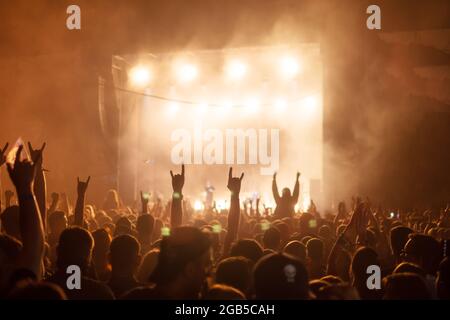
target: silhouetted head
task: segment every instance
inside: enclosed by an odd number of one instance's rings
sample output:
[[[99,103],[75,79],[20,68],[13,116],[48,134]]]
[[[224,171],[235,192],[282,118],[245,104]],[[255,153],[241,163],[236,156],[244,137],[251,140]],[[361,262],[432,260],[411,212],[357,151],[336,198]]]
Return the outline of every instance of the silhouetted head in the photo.
[[[21,240],[20,228],[19,221],[19,207],[17,206],[10,206],[4,210],[0,217],[2,230],[8,235],[15,238],[19,240]]]
[[[423,277],[427,276],[426,275],[425,271],[419,266],[415,264],[407,262],[402,262],[394,269],[393,274],[402,273],[412,273],[417,274]]]
[[[5,234],[0,234],[0,293],[9,283],[11,274],[12,274],[16,267],[22,249],[22,245],[17,239]]]
[[[233,287],[221,284],[216,284],[212,286],[211,287],[203,298],[205,300],[246,300],[245,296],[242,292],[237,289]]]
[[[246,294],[248,293],[251,283],[251,272],[252,264],[250,260],[246,258],[242,257],[231,257],[221,261],[218,265],[216,272],[216,283],[220,284],[224,284],[235,288]]]
[[[111,242],[111,237],[107,230],[102,228],[95,231],[92,234],[94,241],[94,246],[93,253],[94,257],[96,256],[100,256],[104,257],[108,254]]]
[[[393,228],[392,228],[390,232],[390,236],[391,250],[394,256],[397,260],[400,258],[400,254],[409,238],[409,234],[413,233],[413,230],[407,227],[402,226],[398,226]]]
[[[366,247],[360,247],[356,252],[353,257],[351,265],[351,269],[354,280],[356,284],[365,284],[368,276],[367,272],[367,268],[372,265],[376,265],[379,266],[379,263],[377,254],[372,248]]]
[[[114,235],[117,236],[125,234],[131,234],[132,232],[132,224],[130,220],[126,217],[120,217],[117,221],[115,225],[115,228]]]
[[[318,262],[322,262],[323,259],[324,249],[323,241],[317,238],[313,238],[309,240],[308,241],[306,246],[307,250],[307,256],[313,261]]]
[[[211,243],[209,235],[193,227],[179,227],[171,230],[171,235],[163,238],[160,245],[160,252],[157,265],[155,270],[150,277],[150,281],[157,284],[158,287],[162,288],[170,286],[178,286],[178,291],[182,291],[184,297],[196,298],[199,294],[210,268],[211,264],[211,254],[210,249]]]
[[[289,188],[283,188],[282,191],[282,198],[285,199],[290,199],[291,197],[291,192]]]
[[[265,231],[263,237],[263,243],[265,248],[275,250],[275,251],[279,249],[281,237],[280,232],[276,227],[271,227]]]
[[[120,205],[119,201],[119,197],[117,191],[113,189],[112,189],[108,191],[104,204],[103,209],[105,210],[118,209]]]
[[[143,214],[138,217],[136,225],[137,232],[139,237],[140,241],[146,241],[151,242],[152,235],[154,227],[155,221],[154,217],[152,215],[148,214]]]
[[[64,229],[66,229],[68,223],[65,212],[61,211],[55,211],[50,214],[48,218],[48,222],[50,230],[51,233],[58,238]]]
[[[352,258],[349,252],[345,250],[341,250],[338,254],[336,260],[336,272],[339,277],[345,281],[349,281],[350,279],[350,270],[351,266]]]
[[[413,273],[399,273],[390,275],[383,279],[384,294],[383,297],[384,300],[429,300],[431,297],[425,282],[423,278],[417,274]]]
[[[67,300],[67,297],[63,290],[58,286],[56,284],[44,282],[25,282],[19,283],[16,288],[12,290],[7,299],[16,300]]]
[[[308,276],[307,271],[303,264],[298,260],[284,254],[272,254],[263,257],[255,266],[253,272],[254,286],[256,299],[264,300],[271,299],[277,300],[308,299],[309,295]]]
[[[263,255],[263,250],[259,244],[259,243],[252,239],[241,239],[236,242],[231,248],[230,252],[230,256],[242,256],[249,259],[254,263],[256,263]]]
[[[150,275],[152,274],[156,267],[158,260],[159,253],[159,249],[153,249],[145,254],[142,260],[138,270],[137,279],[140,283],[148,283]]]
[[[406,243],[402,254],[405,261],[414,263],[420,266],[427,274],[434,275],[436,274],[439,264],[441,260],[442,254],[441,246],[437,240],[429,236],[421,234],[411,234],[407,243]]]
[[[94,241],[89,231],[79,227],[73,227],[64,230],[61,234],[57,247],[57,263],[58,269],[65,271],[69,265],[77,265],[83,270],[87,268],[90,264]]]
[[[306,246],[298,240],[293,240],[295,241],[291,241],[284,247],[283,251],[284,253],[289,254],[300,260],[301,262],[305,263],[306,259]]]
[[[331,228],[327,225],[322,225],[319,229],[319,234],[318,232],[319,237],[325,240],[328,240],[332,238],[332,233]]]
[[[138,267],[140,263],[140,247],[139,243],[135,237],[128,235],[121,235],[114,238],[111,243],[110,248],[110,260],[113,274],[127,274],[131,273],[134,274]]]

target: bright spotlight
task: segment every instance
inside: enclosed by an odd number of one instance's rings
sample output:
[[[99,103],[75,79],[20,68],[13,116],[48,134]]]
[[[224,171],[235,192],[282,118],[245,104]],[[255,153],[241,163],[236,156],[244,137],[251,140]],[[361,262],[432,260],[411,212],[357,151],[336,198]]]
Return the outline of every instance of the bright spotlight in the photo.
[[[173,115],[174,114],[178,112],[176,111],[178,111],[180,107],[178,103],[175,102],[171,102],[168,106],[167,112],[169,115]]]
[[[185,83],[193,81],[198,75],[198,70],[196,66],[191,64],[186,64],[181,66],[180,66],[177,71],[179,81],[183,83]]]
[[[229,208],[229,206],[226,200],[217,200],[216,203],[216,208],[219,210],[224,210]]]
[[[197,200],[194,203],[194,210],[196,211],[200,211],[204,210],[204,205],[201,201]]]
[[[238,60],[234,60],[230,62],[229,61],[226,72],[227,72],[227,76],[232,80],[238,80],[244,77],[247,72],[247,67],[245,64]]]
[[[318,103],[317,97],[313,96],[309,96],[305,98],[302,103],[305,110],[308,111],[312,111],[317,107]]]
[[[148,85],[151,79],[151,76],[150,71],[147,67],[143,66],[136,66],[130,70],[129,77],[132,85],[138,87],[144,87]]]
[[[285,56],[281,58],[280,63],[280,67],[281,73],[285,76],[289,78],[291,78],[295,76],[299,73],[300,70],[300,66],[298,60],[290,56]]]
[[[206,112],[208,108],[208,104],[206,102],[202,102],[198,104],[197,111],[200,113],[204,113]]]
[[[275,110],[280,112],[285,110],[287,105],[287,103],[285,99],[281,98],[277,98],[274,102],[274,104]]]

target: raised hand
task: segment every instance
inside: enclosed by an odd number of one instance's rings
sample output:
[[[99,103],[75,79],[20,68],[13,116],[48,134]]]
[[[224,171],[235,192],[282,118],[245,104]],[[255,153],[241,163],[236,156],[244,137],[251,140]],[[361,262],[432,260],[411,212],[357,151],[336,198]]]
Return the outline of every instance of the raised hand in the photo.
[[[56,203],[56,205],[59,201],[59,197],[60,197],[58,193],[54,192],[51,194],[52,202],[52,203]]]
[[[230,168],[229,171],[228,181],[227,188],[231,191],[232,195],[239,195],[241,187],[241,183],[244,176],[244,173],[241,174],[240,178],[235,177],[232,177],[232,168]]]
[[[42,166],[43,156],[43,152],[46,146],[46,143],[43,143],[41,149],[33,149],[33,148],[30,142],[28,142],[28,146],[31,158],[33,162],[37,164],[38,167]]]
[[[276,180],[277,174],[277,173],[276,171],[273,175],[273,180]]]
[[[33,194],[33,183],[35,178],[36,172],[36,162],[32,163],[27,160],[20,161],[21,153],[23,149],[22,144],[18,149],[16,155],[14,166],[7,162],[7,169],[10,177],[17,190],[18,196],[22,193],[26,193]],[[36,161],[39,161],[39,155],[36,159]]]
[[[180,194],[182,193],[182,189],[184,185],[185,179],[185,167],[183,163],[181,174],[178,174],[174,175],[171,169],[170,173],[172,179],[172,183],[173,191]]]
[[[148,208],[149,198],[150,198],[148,193],[143,193],[141,190],[140,192],[141,201],[142,207],[142,212],[143,214],[148,213]]]
[[[300,171],[299,173],[298,171],[296,175],[296,180],[298,181],[301,175]]]
[[[91,177],[89,176],[86,182],[80,181],[79,176],[77,179],[77,191],[79,195],[84,195],[86,192],[89,185],[90,179]]]
[[[5,153],[9,145],[9,143],[6,143],[6,144],[3,149],[0,150],[0,168],[6,161],[6,157]]]

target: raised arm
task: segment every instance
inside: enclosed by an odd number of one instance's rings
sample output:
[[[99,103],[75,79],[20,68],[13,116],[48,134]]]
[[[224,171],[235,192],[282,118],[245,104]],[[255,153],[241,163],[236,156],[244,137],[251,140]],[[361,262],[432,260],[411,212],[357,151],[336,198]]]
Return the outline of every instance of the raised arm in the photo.
[[[239,195],[241,187],[241,183],[244,176],[243,172],[239,178],[232,178],[232,168],[230,168],[229,171],[228,181],[227,188],[231,191],[230,208],[228,218],[228,222],[227,233],[225,238],[224,247],[224,255],[227,255],[232,244],[235,240],[237,236],[239,228],[240,212],[240,204]]]
[[[57,210],[59,202],[59,194],[55,192],[54,191],[51,195],[52,201],[50,206],[48,210],[47,209],[47,213],[48,217],[50,215]]]
[[[185,167],[183,163],[182,170],[181,174],[174,175],[172,171],[170,171],[172,182],[173,192],[171,206],[171,227],[174,228],[180,226],[182,223],[183,214],[182,205],[182,201],[183,197],[182,190],[185,180]]]
[[[149,195],[148,193],[143,193],[141,190],[140,194],[142,209],[141,214],[146,214],[148,213],[148,209]]]
[[[272,186],[272,190],[274,199],[276,203],[277,204],[278,204],[280,200],[280,196],[278,190],[276,179],[276,177],[277,173],[274,173],[273,177]]]
[[[37,167],[36,163],[31,163],[27,160],[21,161],[20,156],[24,146],[20,146],[16,154],[16,158],[13,167],[9,162],[7,165],[9,175],[16,189],[19,202],[19,216],[20,230],[23,247],[18,262],[18,267],[28,269],[35,273],[39,280],[42,275],[42,263],[44,252],[44,230],[42,220],[34,193],[33,189],[33,185]]]
[[[7,149],[9,145],[9,143],[6,143],[3,149],[0,149],[0,169],[6,161],[6,156],[5,154]],[[2,207],[1,196],[0,197],[0,212]],[[0,182],[0,195],[2,191],[1,184],[1,180]],[[0,176],[1,178],[1,173]]]
[[[300,174],[301,173],[297,172],[295,185],[294,188],[292,198],[294,204],[296,204],[297,203],[299,198],[300,188],[299,182]]]
[[[85,198],[86,192],[89,185],[90,180],[90,176],[89,176],[86,182],[82,182],[78,177],[77,180],[77,199],[75,208],[74,219],[74,225],[76,226],[83,227],[84,225],[84,216]]]
[[[47,212],[46,205],[47,205],[46,198],[46,183],[45,176],[43,168],[43,152],[46,146],[46,142],[42,145],[41,149],[33,149],[33,148],[30,142],[28,142],[29,149],[31,158],[33,162],[36,166],[36,174],[34,182],[34,191],[39,208],[42,220],[43,225],[45,231],[46,225],[46,210]]]

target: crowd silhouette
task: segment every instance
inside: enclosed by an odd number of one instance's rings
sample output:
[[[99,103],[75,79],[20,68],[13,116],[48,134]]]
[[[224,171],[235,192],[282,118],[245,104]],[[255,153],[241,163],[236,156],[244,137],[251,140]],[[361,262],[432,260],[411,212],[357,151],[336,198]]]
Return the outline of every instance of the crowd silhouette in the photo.
[[[77,198],[73,212],[64,193],[52,193],[48,200],[43,163],[45,144],[38,150],[28,144],[30,160],[21,158],[24,146],[19,146],[12,162],[6,159],[8,144],[0,152],[0,168],[5,166],[16,191],[6,190],[1,204],[0,263],[0,299],[87,300],[129,299],[134,300],[204,299],[209,300],[279,299],[358,300],[406,300],[450,299],[450,267],[447,242],[450,238],[450,205],[438,211],[400,211],[393,213],[372,204],[369,199],[354,198],[350,209],[342,202],[335,213],[321,215],[312,201],[307,212],[297,212],[300,172],[296,176],[294,190],[284,188],[280,197],[274,173],[272,187],[276,207],[274,211],[260,210],[259,198],[253,209],[242,206],[240,195],[244,174],[235,177],[229,168],[227,187],[230,193],[230,209],[219,209],[211,203],[199,212],[184,198],[183,187],[189,181],[184,164],[179,174],[170,173],[173,192],[170,201],[152,200],[148,193],[142,192],[139,208],[121,205],[120,196],[114,189],[109,191],[102,206],[86,203],[86,195],[89,191],[90,177],[85,180],[77,179]],[[80,288],[68,288],[71,265],[81,269]],[[379,288],[368,285],[370,266],[380,267],[380,284]]]

